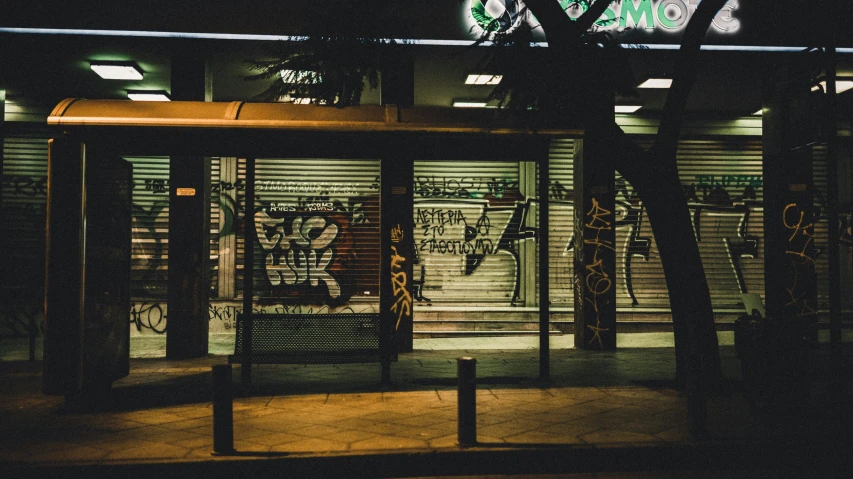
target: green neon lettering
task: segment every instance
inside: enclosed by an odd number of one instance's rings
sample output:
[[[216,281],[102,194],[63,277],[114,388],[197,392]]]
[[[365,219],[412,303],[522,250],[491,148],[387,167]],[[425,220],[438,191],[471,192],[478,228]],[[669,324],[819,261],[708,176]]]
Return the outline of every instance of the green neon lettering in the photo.
[[[628,25],[628,17],[630,17],[634,26],[639,28],[644,18],[645,20],[645,29],[654,29],[654,20],[651,0],[639,0],[639,4],[633,3],[637,0],[623,0],[619,24],[620,28],[626,28]]]
[[[663,0],[658,4],[657,11],[657,18],[659,23],[666,29],[677,29],[684,25],[687,19],[687,8],[683,0]],[[672,19],[667,16],[666,11],[668,6],[671,6],[678,11],[678,15]]]

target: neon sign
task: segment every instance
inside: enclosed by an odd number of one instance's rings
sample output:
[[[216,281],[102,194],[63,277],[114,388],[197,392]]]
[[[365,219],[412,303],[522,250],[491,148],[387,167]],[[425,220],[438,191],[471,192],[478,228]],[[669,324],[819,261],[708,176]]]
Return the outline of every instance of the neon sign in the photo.
[[[654,31],[675,32],[681,31],[687,24],[689,18],[701,0],[623,0],[612,2],[590,30],[597,31],[622,31],[629,29],[650,32]],[[522,0],[471,0],[469,7],[465,9],[465,18],[470,34],[478,37],[484,34],[510,33],[523,24],[528,24],[535,32],[539,27],[539,22],[529,11]],[[734,33],[740,28],[740,22],[732,15],[738,7],[738,0],[729,0],[713,20],[712,29],[720,33]],[[561,7],[571,19],[578,19],[589,7],[593,0],[553,0],[559,2]]]

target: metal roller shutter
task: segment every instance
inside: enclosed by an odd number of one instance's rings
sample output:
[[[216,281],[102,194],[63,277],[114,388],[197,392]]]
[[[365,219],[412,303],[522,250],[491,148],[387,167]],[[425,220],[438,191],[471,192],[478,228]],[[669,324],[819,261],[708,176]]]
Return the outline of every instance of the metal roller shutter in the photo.
[[[520,297],[523,270],[520,266],[522,244],[522,239],[533,236],[525,232],[525,216],[531,208],[528,196],[533,197],[519,182],[521,162],[453,162],[415,161],[414,166],[414,229],[416,258],[414,275],[415,281],[415,298],[419,306],[496,307],[524,305],[525,298]]]
[[[168,240],[169,218],[169,157],[125,157],[133,166],[133,180],[132,233],[133,243],[131,253],[131,296],[134,301],[165,301],[167,296]]]
[[[715,311],[740,311],[739,293],[744,292],[764,293],[763,262],[759,254],[763,235],[763,188],[761,168],[761,140],[757,138],[693,139],[680,141],[677,161],[682,182],[689,199],[689,204]],[[663,270],[646,212],[630,186],[617,174],[616,180],[617,300],[621,309],[630,308],[634,311],[669,311],[669,305]],[[550,198],[552,202],[551,223],[551,304],[570,306],[573,299],[571,271],[561,265],[570,265],[571,253],[573,187],[572,176],[572,140],[554,140],[551,145]]]
[[[814,227],[814,245],[816,253],[815,260],[815,269],[817,278],[818,312],[829,312],[829,261],[828,244],[829,240],[828,203],[828,165],[826,144],[813,147],[813,177],[815,189],[814,206],[820,210],[820,216]]]
[[[14,131],[8,131],[3,143],[2,212],[2,226],[3,262],[5,266],[15,271],[15,281],[3,281],[2,295],[5,303],[26,304],[37,304],[43,296],[44,284],[45,238],[48,140],[50,135],[40,128],[15,128]]]
[[[379,235],[380,217],[380,160],[298,159],[256,159],[256,201],[252,218],[259,242],[256,246],[255,282],[254,289],[262,304],[283,304],[282,308],[311,306],[316,313],[319,305],[331,307],[378,302],[380,253]]]
[[[131,296],[134,301],[147,302],[163,302],[167,301],[169,214],[169,157],[124,157],[133,164],[133,179],[132,234],[133,242],[131,255]],[[217,198],[221,189],[219,177],[219,158],[212,158],[211,163],[211,201],[210,262],[211,298],[216,296],[218,264],[219,224],[219,202]]]
[[[688,202],[694,221],[694,227],[715,310],[731,309],[741,312],[740,293],[747,292],[764,294],[763,260],[760,256],[763,238],[763,205],[762,146],[760,139],[735,138],[718,140],[682,140],[679,145],[678,166],[681,179],[689,198]]]
[[[552,306],[559,308],[573,308],[574,297],[573,262],[574,215],[573,176],[574,139],[556,139],[551,142],[549,154],[549,175],[550,179],[549,196],[550,205],[549,214],[549,257],[551,258],[549,275],[550,281],[550,298]],[[538,279],[538,261],[536,274]]]

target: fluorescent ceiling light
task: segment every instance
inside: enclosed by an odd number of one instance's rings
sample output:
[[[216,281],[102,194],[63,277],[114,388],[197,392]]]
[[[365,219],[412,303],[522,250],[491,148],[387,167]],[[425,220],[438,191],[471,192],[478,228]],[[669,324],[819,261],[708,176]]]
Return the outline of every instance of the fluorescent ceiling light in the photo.
[[[631,113],[635,112],[641,108],[643,106],[639,105],[616,105],[615,108],[615,113]]]
[[[454,100],[452,104],[453,107],[468,108],[483,108],[487,107],[487,102],[480,100]]]
[[[664,78],[649,78],[638,86],[638,88],[661,89],[667,89],[671,87],[672,79]]]
[[[480,74],[469,74],[466,79],[465,84],[470,85],[495,85],[500,83],[502,79],[502,75]]]
[[[850,89],[853,88],[853,80],[836,80],[835,84],[836,86],[836,93],[841,93]],[[822,80],[819,84],[825,93],[827,88],[826,80]],[[818,90],[817,86],[812,87],[812,91]]]
[[[131,100],[138,101],[171,101],[168,95],[165,91],[159,90],[128,90],[128,96]]]
[[[143,76],[142,72],[137,65],[132,62],[98,61],[94,62],[90,62],[90,68],[102,78],[110,80],[142,80]]]

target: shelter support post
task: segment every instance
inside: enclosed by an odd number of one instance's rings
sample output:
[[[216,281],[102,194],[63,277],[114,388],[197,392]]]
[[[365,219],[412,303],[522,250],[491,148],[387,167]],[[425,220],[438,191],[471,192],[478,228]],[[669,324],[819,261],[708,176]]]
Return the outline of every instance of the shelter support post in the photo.
[[[381,237],[380,242],[382,254],[380,273],[380,312],[382,321],[388,323],[382,325],[384,350],[383,356],[388,357],[392,351],[388,347],[396,347],[398,352],[411,352],[413,348],[413,266],[416,261],[413,232],[413,187],[414,161],[409,155],[401,154],[405,145],[401,144],[394,152],[382,159],[381,168]]]
[[[74,395],[82,389],[83,373],[83,319],[85,275],[84,270],[85,226],[85,144],[69,138],[54,138],[49,141],[48,152],[48,180],[47,203],[45,295],[45,327],[43,369],[43,389],[45,394],[56,395]]]
[[[210,214],[210,163],[206,158],[197,156],[173,157],[170,162],[170,196],[168,274],[168,323],[166,347],[166,354],[168,359],[182,359],[206,356],[208,349]]]
[[[166,356],[171,359],[184,359],[204,356],[208,353],[210,224],[210,162],[202,156],[171,156],[169,173],[170,193],[168,274],[168,322]],[[189,48],[177,52],[172,59],[171,93],[175,100],[209,101],[210,86],[204,58]]]
[[[44,389],[46,394],[65,395],[71,407],[86,406],[90,401],[103,398],[114,380],[127,376],[129,372],[129,346],[132,166],[107,149],[91,147],[71,138],[58,138],[49,141],[45,297]]]

